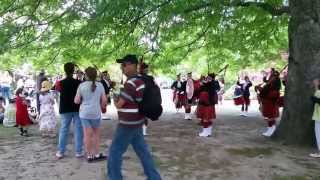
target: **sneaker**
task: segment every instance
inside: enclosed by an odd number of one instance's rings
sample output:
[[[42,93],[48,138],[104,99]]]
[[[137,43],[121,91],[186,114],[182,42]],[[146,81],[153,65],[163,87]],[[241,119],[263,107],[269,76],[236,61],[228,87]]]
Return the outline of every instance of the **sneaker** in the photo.
[[[85,155],[82,153],[76,153],[75,156],[77,158],[81,158]]]
[[[268,137],[270,136],[268,136],[270,131],[270,127],[268,127],[266,131],[261,135]]]
[[[58,151],[55,155],[58,159],[62,159],[63,158],[63,154],[62,153]]]
[[[320,158],[320,153],[313,153],[309,154],[310,157],[319,158]]]
[[[276,129],[276,126],[274,125],[271,127],[270,128],[269,137],[273,135]]]

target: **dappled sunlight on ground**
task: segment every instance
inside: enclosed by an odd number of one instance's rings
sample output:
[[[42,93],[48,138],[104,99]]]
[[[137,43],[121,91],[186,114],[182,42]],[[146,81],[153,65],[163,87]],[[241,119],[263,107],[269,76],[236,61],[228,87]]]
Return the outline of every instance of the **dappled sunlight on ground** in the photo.
[[[184,115],[182,109],[178,114],[171,101],[170,90],[166,90],[163,95],[165,112],[159,121],[151,122],[148,130],[150,135],[146,137],[152,151],[156,163],[164,180],[194,180],[233,179],[238,180],[259,179],[290,179],[294,178],[309,179],[319,177],[320,162],[315,159],[309,158],[308,154],[312,149],[285,146],[261,136],[266,124],[258,111],[258,102],[253,101],[247,118],[239,116],[239,107],[235,107],[232,101],[226,101],[221,105],[217,106],[217,118],[214,122],[213,136],[208,138],[201,138],[197,136],[201,128],[197,124],[197,119],[190,121],[183,120]],[[11,128],[6,136],[0,137],[0,180],[10,180],[19,179],[24,180],[51,179],[86,180],[91,179],[96,180],[105,179],[106,162],[89,164],[83,159],[75,159],[73,152],[73,145],[69,144],[66,158],[58,161],[54,156],[56,149],[57,139],[42,139],[35,125],[32,130],[33,137],[20,137],[17,133],[13,133],[17,129]],[[123,173],[127,180],[139,180],[144,179],[142,167],[133,150],[130,148],[124,156]],[[102,122],[102,139],[101,148],[108,151],[117,122],[115,107],[109,107],[107,116],[113,119]],[[68,140],[72,143],[72,137]]]

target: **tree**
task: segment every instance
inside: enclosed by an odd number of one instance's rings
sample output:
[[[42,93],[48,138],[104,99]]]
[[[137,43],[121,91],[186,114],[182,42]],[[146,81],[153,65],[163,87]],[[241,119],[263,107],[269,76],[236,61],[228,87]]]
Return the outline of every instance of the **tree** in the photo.
[[[84,0],[70,0],[66,1],[54,0],[48,2],[40,0],[29,0],[19,1],[3,0],[0,6],[1,27],[0,32],[0,53],[10,53],[14,49],[18,49],[19,54],[35,64],[41,66],[73,59],[80,63],[87,64],[94,62],[101,65],[108,61],[112,61],[128,52],[134,52],[145,56],[147,60],[164,73],[173,73],[173,68],[163,68],[168,66],[173,67],[181,62],[200,59],[207,59],[217,66],[216,58],[213,54],[217,54],[226,57],[225,61],[236,64],[239,69],[256,64],[260,64],[270,58],[276,58],[278,54],[277,49],[287,49],[286,27],[288,18],[284,16],[271,16],[269,11],[279,14],[282,9],[273,8],[272,4],[276,7],[283,2],[279,0],[267,0],[271,3],[258,3],[235,0],[228,1],[224,0],[190,0],[186,1],[176,0],[162,0],[158,1],[146,0],[133,1],[121,0],[116,1]],[[192,54],[198,51],[202,52],[197,59]],[[239,61],[235,61],[235,54],[240,56]]]
[[[290,11],[291,16],[289,26],[289,60],[288,85],[285,94],[285,106],[280,126],[276,138],[283,140],[290,144],[309,144],[313,143],[314,137],[313,122],[311,120],[313,109],[310,99],[313,93],[312,90],[312,79],[320,77],[320,41],[320,30],[319,26],[320,2],[311,0],[292,0],[290,3]]]

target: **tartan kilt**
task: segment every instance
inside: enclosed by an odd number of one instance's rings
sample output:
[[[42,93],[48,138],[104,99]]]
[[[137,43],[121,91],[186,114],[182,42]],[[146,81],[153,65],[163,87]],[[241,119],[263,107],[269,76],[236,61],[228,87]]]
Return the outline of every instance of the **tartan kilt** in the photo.
[[[182,106],[188,105],[187,104],[187,98],[185,94],[183,94],[175,93],[174,95],[174,99],[175,107],[179,109],[183,107]]]
[[[198,105],[197,107],[196,114],[197,118],[207,120],[216,119],[216,117],[215,106],[213,105],[206,106],[202,105]]]
[[[244,104],[249,105],[250,105],[250,101],[251,103],[250,98],[249,96],[243,96],[244,100]]]
[[[279,107],[277,103],[267,99],[262,99],[261,107],[261,111],[263,116],[269,118],[275,118],[279,117]]]
[[[236,105],[241,105],[245,103],[244,97],[242,96],[237,97],[233,98],[235,106]]]
[[[280,96],[277,102],[279,107],[284,107],[284,96]]]

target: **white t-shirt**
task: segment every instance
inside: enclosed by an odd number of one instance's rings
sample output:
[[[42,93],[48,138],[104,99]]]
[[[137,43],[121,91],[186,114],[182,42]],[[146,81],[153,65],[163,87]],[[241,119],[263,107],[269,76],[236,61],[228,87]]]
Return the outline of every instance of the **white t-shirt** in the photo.
[[[79,111],[79,114],[80,118],[85,119],[100,119],[101,117],[101,104],[100,106],[101,98],[105,92],[103,85],[99,82],[95,82],[96,86],[96,88],[94,92],[93,93],[91,89],[92,85],[92,81],[86,81],[82,83],[81,83],[78,88],[77,95],[81,97],[81,103]]]

